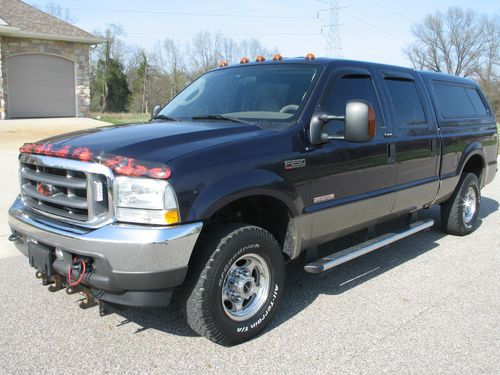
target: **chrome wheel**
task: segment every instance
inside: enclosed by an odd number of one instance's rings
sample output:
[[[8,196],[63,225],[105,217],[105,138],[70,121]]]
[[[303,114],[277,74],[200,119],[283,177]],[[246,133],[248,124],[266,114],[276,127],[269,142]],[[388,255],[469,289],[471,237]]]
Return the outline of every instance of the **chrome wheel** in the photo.
[[[477,206],[477,195],[475,190],[473,187],[469,187],[467,191],[463,200],[462,206],[463,206],[463,217],[464,223],[469,226],[474,217],[476,212]]]
[[[269,295],[270,289],[270,269],[267,262],[260,256],[256,254],[245,254],[233,263],[226,274],[222,288],[222,302],[223,308],[227,316],[233,320],[238,321],[247,320],[256,314],[262,307],[265,303]]]

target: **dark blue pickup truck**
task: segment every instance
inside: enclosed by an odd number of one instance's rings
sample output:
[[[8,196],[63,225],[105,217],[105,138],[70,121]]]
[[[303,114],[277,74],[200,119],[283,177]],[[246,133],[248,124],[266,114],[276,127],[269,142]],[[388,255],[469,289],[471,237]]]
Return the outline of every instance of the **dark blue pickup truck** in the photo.
[[[304,253],[307,258],[305,272],[319,273],[434,225],[432,219],[418,220],[417,211],[440,204],[442,229],[449,234],[464,235],[474,231],[480,206],[481,188],[492,181],[497,170],[498,136],[493,111],[476,83],[470,79],[364,62],[319,58],[310,54],[303,58],[284,59],[277,55],[270,62],[261,57],[250,63],[247,58],[233,66],[224,65],[201,76],[162,108],[155,108],[151,122],[101,128],[67,134],[21,146],[20,163],[21,194],[10,209],[11,239],[27,257],[42,281],[53,290],[65,288],[69,293],[80,291],[87,297],[83,307],[99,303],[103,314],[115,305],[149,306],[168,305],[173,294],[193,331],[225,346],[240,343],[256,335],[270,322],[284,293],[285,263]],[[316,246],[361,230],[372,233],[377,225],[397,217],[406,217],[400,229],[366,237],[357,244],[322,258],[316,257]]]

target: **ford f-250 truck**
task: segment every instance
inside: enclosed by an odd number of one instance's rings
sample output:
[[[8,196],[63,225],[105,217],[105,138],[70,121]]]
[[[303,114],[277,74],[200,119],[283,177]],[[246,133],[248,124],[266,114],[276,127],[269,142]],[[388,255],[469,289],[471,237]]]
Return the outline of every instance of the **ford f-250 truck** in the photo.
[[[285,262],[307,255],[305,270],[316,274],[434,225],[432,219],[418,221],[416,211],[440,204],[444,232],[462,236],[474,231],[480,205],[481,188],[492,181],[497,169],[498,136],[493,111],[476,83],[468,79],[398,67],[361,62],[321,58],[309,54],[304,58],[284,59],[278,55],[268,62],[262,57],[231,66],[224,65],[201,76],[161,109],[156,109],[150,123],[103,127],[63,135],[24,145],[19,152],[21,193],[10,209],[11,239],[26,256],[42,281],[54,290],[84,291],[89,303],[98,301],[103,305],[166,306],[175,289],[189,325],[195,332],[225,346],[240,343],[260,333],[275,313],[284,291]],[[317,246],[350,233],[368,229],[399,216],[408,217],[401,229],[365,238],[356,245],[315,260]]]

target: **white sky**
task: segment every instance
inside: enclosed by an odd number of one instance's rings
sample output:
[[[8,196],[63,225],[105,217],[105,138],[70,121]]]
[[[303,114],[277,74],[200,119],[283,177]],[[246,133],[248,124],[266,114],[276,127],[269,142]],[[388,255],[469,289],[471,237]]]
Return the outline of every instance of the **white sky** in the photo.
[[[301,56],[313,51],[317,56],[325,55],[326,38],[321,33],[321,26],[326,23],[317,18],[318,10],[327,7],[321,0],[223,0],[213,1],[207,0],[175,1],[147,0],[139,1],[125,0],[121,1],[101,0],[32,0],[27,2],[42,5],[52,1],[68,9],[77,20],[76,25],[91,32],[110,23],[120,24],[126,33],[125,43],[150,48],[161,38],[170,37],[182,42],[188,41],[196,32],[205,31],[220,32],[237,40],[256,37],[268,48],[276,48],[285,56]],[[432,13],[437,9],[444,10],[451,6],[460,6],[500,17],[500,2],[492,0],[422,0],[418,1],[374,0],[340,0],[340,31],[344,58],[373,61],[401,65],[410,65],[402,50],[412,39],[411,25],[419,21],[428,13]],[[327,13],[320,13],[323,18],[327,19]]]

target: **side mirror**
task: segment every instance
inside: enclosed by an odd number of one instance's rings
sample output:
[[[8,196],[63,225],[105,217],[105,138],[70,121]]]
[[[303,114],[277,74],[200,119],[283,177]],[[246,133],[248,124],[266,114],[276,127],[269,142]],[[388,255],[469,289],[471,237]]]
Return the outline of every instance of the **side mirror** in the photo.
[[[375,125],[375,114],[371,106],[366,102],[358,100],[351,100],[346,103],[345,116],[338,116],[332,115],[322,112],[315,113],[312,117],[309,132],[311,144],[322,144],[334,139],[344,140],[350,142],[369,142],[375,135],[376,128]],[[345,122],[345,127],[344,136],[330,136],[323,131],[325,124],[332,120],[341,120]]]
[[[152,119],[158,115],[161,110],[162,107],[160,105],[156,105],[153,109],[151,115],[151,119]]]

